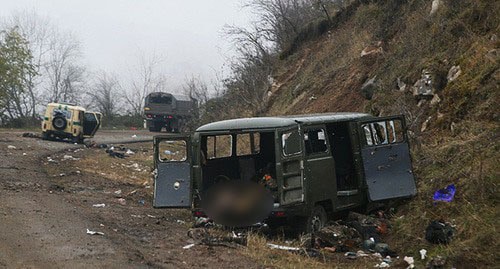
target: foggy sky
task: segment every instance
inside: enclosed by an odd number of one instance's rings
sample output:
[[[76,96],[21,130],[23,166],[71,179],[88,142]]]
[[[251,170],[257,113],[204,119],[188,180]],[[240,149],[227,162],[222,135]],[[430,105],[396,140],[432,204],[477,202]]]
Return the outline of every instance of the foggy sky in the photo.
[[[190,75],[199,75],[207,81],[213,78],[215,70],[220,71],[225,61],[225,57],[232,55],[230,42],[227,37],[222,36],[221,31],[225,24],[244,26],[248,24],[251,16],[249,10],[241,8],[241,0],[0,0],[0,16],[5,17],[16,11],[33,11],[42,16],[47,16],[62,29],[73,31],[82,43],[85,64],[92,70],[104,70],[122,75],[130,71],[131,65],[136,64],[141,54],[148,55],[154,54],[162,55],[165,61],[163,68],[173,92]]]

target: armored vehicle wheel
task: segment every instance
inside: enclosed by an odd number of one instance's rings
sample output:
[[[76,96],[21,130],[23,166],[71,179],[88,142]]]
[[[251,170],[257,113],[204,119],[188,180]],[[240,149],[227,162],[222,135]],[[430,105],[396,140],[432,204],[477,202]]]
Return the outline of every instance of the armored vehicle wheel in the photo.
[[[52,124],[55,129],[59,130],[63,130],[65,129],[67,125],[67,121],[64,117],[58,116],[57,116],[53,118]]]
[[[311,214],[307,220],[306,227],[306,233],[310,233],[314,231],[318,231],[324,227],[325,227],[328,219],[327,214],[325,210],[321,205],[318,205],[313,208]]]

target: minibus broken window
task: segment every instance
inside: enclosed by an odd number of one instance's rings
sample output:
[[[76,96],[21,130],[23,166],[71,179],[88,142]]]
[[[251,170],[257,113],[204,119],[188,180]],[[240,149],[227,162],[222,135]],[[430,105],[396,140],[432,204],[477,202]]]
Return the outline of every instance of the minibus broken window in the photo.
[[[366,145],[370,146],[374,144],[373,141],[372,134],[370,128],[371,127],[367,124],[363,125],[363,127],[365,135],[365,145]]]
[[[304,139],[306,151],[307,154],[311,154],[318,153],[327,152],[327,143],[325,137],[325,133],[323,129],[317,129],[313,130],[310,130],[306,131],[304,135]]]
[[[369,123],[362,125],[363,130],[365,135],[364,136],[365,139],[364,144],[368,146],[390,144],[404,142],[404,137],[402,125],[401,120],[389,120],[387,121],[382,121],[373,123]]]
[[[300,136],[298,131],[291,131],[282,134],[282,144],[283,152],[284,156],[288,156],[300,153],[301,152],[300,141]]]
[[[158,157],[160,162],[183,162],[187,160],[187,146],[186,141],[182,140],[163,140],[159,142],[158,149]]]
[[[242,156],[258,154],[260,151],[260,134],[258,133],[244,133],[242,134],[237,134],[236,149],[237,156]]]
[[[215,136],[208,136],[206,137],[207,141],[207,158],[210,159],[221,158],[228,157],[232,155],[232,136],[230,135],[217,135]]]

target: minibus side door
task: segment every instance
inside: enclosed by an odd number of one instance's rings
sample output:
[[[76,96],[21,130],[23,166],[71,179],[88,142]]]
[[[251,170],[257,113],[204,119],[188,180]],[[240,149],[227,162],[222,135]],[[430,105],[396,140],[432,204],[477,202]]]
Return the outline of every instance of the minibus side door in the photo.
[[[153,206],[156,208],[186,208],[191,207],[192,196],[191,167],[190,157],[192,153],[190,151],[190,136],[172,136],[154,136],[154,163],[155,167],[154,190]]]
[[[281,205],[287,205],[304,202],[305,201],[304,192],[304,162],[303,139],[300,128],[299,126],[293,128],[282,130],[278,132],[278,139],[279,145],[276,152],[277,156],[280,160],[277,164],[276,171],[277,173]]]
[[[368,189],[368,197],[370,201],[379,201],[389,199],[414,196],[416,193],[416,187],[412,169],[411,159],[404,118],[403,116],[391,116],[378,118],[362,121],[358,123],[361,147],[361,153],[364,175]]]

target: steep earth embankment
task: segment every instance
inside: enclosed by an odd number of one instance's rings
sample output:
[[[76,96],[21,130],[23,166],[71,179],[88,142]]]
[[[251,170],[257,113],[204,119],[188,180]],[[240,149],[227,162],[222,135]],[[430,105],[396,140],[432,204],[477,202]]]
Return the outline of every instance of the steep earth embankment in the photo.
[[[266,114],[271,115],[342,111],[365,111],[377,115],[405,114],[411,138],[415,173],[418,183],[418,195],[407,205],[400,209],[394,218],[391,244],[418,256],[418,249],[426,248],[431,256],[442,255],[448,259],[448,265],[481,268],[494,266],[498,261],[498,242],[497,221],[499,217],[497,188],[499,180],[499,82],[499,39],[500,1],[466,1],[354,1],[351,7],[336,14],[343,18],[325,35],[293,44],[294,51],[279,61]],[[431,245],[424,239],[425,229],[429,222],[439,219],[452,223],[456,228],[454,239],[449,245]],[[458,190],[452,203],[433,205],[432,196],[435,190],[454,184]]]

